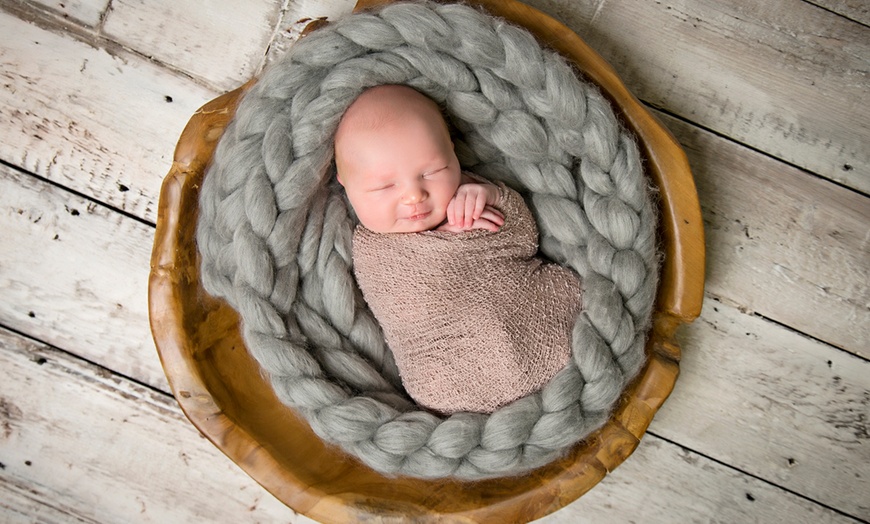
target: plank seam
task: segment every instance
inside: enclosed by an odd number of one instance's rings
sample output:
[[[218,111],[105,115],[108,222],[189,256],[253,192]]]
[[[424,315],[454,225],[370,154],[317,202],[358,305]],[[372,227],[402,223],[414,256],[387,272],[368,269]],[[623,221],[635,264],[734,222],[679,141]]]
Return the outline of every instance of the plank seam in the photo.
[[[868,25],[847,15],[833,10],[823,5],[821,5],[809,0],[802,0],[806,3],[813,6],[845,19],[855,23],[864,27],[870,28]]]
[[[66,186],[58,182],[27,170],[11,163],[3,159],[0,159],[0,165],[7,167],[23,175],[35,178],[41,182],[47,184],[90,202],[117,213],[125,217],[136,221],[153,229],[157,227],[155,223],[138,216],[130,212],[108,204],[96,198]]]
[[[737,309],[742,314],[758,318],[778,326],[788,331],[800,336],[856,358],[866,363],[870,363],[870,358],[864,356],[816,337],[763,314],[748,309],[744,306],[725,297],[705,290],[705,296],[718,303],[728,305]]]
[[[282,29],[285,22],[285,17],[289,9],[289,4],[291,0],[282,0],[282,4],[277,15],[277,18],[268,41],[266,48],[263,52],[254,74],[254,76],[259,76],[267,65],[270,51]]]
[[[727,463],[712,456],[676,442],[653,431],[648,430],[647,434],[677,447],[687,452],[697,455],[713,462],[728,469],[735,471],[745,476],[762,482],[768,485],[806,501],[827,509],[844,517],[852,519],[856,522],[863,524],[870,524],[868,521],[845,512],[837,508],[823,502],[815,500],[807,496],[750,472],[731,464]],[[752,500],[752,495],[748,490],[746,496]]]
[[[102,33],[102,27],[113,6],[109,5],[96,28],[92,28],[70,20],[61,18],[53,11],[29,4],[0,2],[0,11],[35,25],[41,29],[64,36],[68,36],[75,40],[99,50],[102,50],[111,56],[124,60],[123,54],[131,55],[163,69],[174,75],[178,76],[210,90],[216,94],[224,92],[225,90],[205,79],[192,74],[139,51],[124,45],[108,37]]]
[[[676,113],[644,100],[640,100],[643,104],[656,112],[666,115],[701,130],[732,143],[738,145],[763,156],[798,170],[803,173],[826,182],[830,183],[862,196],[870,198],[870,193],[866,193],[856,188],[851,187],[834,179],[826,177],[813,171],[744,142],[735,139],[703,124],[693,121]]]
[[[0,322],[0,330],[4,330],[25,339],[49,349],[60,353],[69,358],[93,367],[143,388],[155,393],[166,397],[175,401],[175,397],[171,392],[165,391],[128,375],[124,374],[81,356],[71,351],[49,343],[29,334]]]

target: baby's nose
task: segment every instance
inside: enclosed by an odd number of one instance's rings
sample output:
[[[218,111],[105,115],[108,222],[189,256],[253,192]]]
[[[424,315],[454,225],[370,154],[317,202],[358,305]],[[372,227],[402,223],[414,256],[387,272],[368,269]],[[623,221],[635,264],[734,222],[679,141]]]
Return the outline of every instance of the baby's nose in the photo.
[[[424,201],[427,197],[427,193],[422,187],[418,186],[414,186],[406,189],[403,196],[404,203],[409,204],[415,204]]]

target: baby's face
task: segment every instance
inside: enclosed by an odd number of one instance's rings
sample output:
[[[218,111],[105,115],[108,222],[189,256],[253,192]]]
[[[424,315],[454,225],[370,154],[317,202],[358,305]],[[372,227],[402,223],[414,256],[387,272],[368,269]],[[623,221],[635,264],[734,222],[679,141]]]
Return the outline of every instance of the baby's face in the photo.
[[[460,183],[461,170],[448,133],[437,106],[425,107],[417,105],[407,97],[403,100],[398,100],[371,125],[354,125],[353,118],[372,116],[347,112],[336,138],[336,162],[339,180],[344,187],[350,202],[363,226],[377,233],[400,233],[419,232],[435,228],[446,219],[446,210]],[[398,111],[398,117],[390,112]]]

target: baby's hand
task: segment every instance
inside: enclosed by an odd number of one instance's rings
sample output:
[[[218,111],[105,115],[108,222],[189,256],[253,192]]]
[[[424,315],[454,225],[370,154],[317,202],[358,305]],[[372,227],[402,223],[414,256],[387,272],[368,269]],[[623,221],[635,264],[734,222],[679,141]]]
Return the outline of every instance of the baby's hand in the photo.
[[[456,193],[449,203],[447,209],[447,219],[449,225],[457,227],[461,230],[477,229],[474,225],[475,221],[480,220],[488,208],[493,212],[497,214],[496,218],[500,221],[498,228],[505,222],[502,214],[491,206],[497,205],[500,198],[497,186],[489,184],[467,183],[459,186]]]
[[[435,229],[438,231],[444,231],[457,233],[477,229],[484,229],[493,232],[498,232],[500,228],[504,225],[504,215],[496,209],[490,206],[485,207],[479,218],[472,221],[471,225],[466,227],[445,223]]]

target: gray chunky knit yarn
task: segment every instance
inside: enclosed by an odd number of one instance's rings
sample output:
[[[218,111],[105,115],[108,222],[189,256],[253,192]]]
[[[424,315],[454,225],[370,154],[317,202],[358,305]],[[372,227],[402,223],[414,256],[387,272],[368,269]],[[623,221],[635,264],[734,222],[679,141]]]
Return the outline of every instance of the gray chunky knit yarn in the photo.
[[[315,432],[384,474],[472,479],[520,474],[551,461],[605,423],[626,384],[643,367],[645,337],[656,289],[655,222],[637,148],[597,89],[581,81],[561,57],[542,48],[528,32],[461,4],[407,3],[388,6],[375,13],[351,15],[303,38],[245,96],[217,149],[201,191],[197,240],[202,259],[202,279],[207,291],[226,300],[240,313],[245,344],[268,376],[278,397],[305,417]],[[351,238],[355,220],[333,178],[333,136],[342,113],[365,88],[382,84],[408,84],[446,106],[448,117],[464,137],[456,144],[463,166],[493,180],[501,181],[525,194],[538,223],[543,254],[575,270],[583,277],[585,310],[573,326],[573,360],[541,390],[487,415],[461,413],[442,419],[417,407],[404,393],[389,350],[354,281],[351,263]]]

